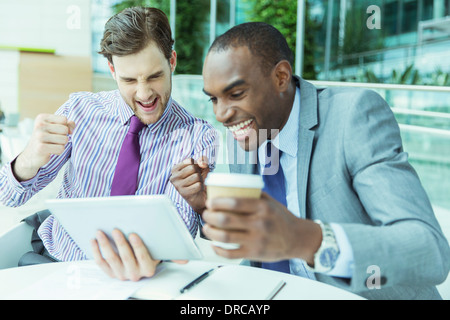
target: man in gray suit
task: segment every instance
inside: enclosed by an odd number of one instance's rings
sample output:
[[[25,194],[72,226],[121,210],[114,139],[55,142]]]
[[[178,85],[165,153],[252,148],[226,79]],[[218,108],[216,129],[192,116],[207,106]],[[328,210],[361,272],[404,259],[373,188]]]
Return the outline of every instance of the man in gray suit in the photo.
[[[240,244],[240,248],[232,250],[214,247],[217,254],[230,258],[242,258],[262,262],[287,261],[290,273],[308,277],[346,289],[370,299],[439,299],[440,295],[434,286],[446,280],[450,263],[450,248],[435,217],[427,196],[403,149],[398,125],[388,105],[378,94],[368,90],[333,88],[319,89],[292,74],[293,55],[284,38],[275,28],[263,23],[246,23],[232,28],[213,43],[206,58],[203,71],[204,91],[211,99],[217,120],[221,122],[232,132],[234,140],[241,147],[233,152],[235,162],[230,165],[231,172],[260,173],[261,150],[269,142],[280,151],[280,163],[284,178],[286,206],[266,193],[259,199],[222,198],[208,202],[202,216],[204,222],[203,233],[211,240]],[[246,153],[248,164],[236,162],[241,153]],[[268,132],[267,138],[254,132]]]

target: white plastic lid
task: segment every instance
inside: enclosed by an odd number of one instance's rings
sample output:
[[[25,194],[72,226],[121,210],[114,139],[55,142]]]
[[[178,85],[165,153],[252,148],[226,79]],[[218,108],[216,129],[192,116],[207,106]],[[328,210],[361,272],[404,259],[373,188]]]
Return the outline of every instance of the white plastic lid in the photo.
[[[205,185],[216,186],[230,187],[249,188],[258,188],[262,189],[264,185],[261,175],[251,174],[225,173],[209,173],[205,181]]]

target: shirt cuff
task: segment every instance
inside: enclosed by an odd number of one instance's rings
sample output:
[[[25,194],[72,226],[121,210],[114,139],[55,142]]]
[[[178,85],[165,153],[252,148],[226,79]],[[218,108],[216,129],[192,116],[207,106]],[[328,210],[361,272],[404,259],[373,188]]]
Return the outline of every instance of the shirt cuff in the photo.
[[[9,163],[7,169],[7,173],[8,179],[15,190],[19,192],[23,192],[30,188],[38,179],[38,175],[39,171],[38,172],[34,177],[28,180],[19,182],[15,176],[12,168],[14,163],[16,159],[15,159]]]

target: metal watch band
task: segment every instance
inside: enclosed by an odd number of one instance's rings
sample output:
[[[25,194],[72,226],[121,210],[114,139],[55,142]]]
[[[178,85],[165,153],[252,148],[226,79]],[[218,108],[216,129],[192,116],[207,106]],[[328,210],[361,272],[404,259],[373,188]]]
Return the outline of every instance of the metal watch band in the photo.
[[[314,256],[314,267],[306,266],[309,270],[315,272],[324,273],[328,272],[333,269],[334,266],[339,255],[339,248],[337,244],[333,230],[330,225],[323,222],[319,220],[314,220],[321,227],[322,233],[322,241],[320,246]]]

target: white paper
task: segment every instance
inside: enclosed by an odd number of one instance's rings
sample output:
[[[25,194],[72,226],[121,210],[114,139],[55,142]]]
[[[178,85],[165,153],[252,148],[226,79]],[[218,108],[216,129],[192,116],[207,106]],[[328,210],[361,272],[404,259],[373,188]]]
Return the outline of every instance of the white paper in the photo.
[[[176,297],[176,299],[187,300],[250,300],[265,300],[271,298],[277,288],[280,288],[280,276],[276,273],[269,273],[265,270],[256,268],[230,265],[217,269],[208,277],[188,291]]]
[[[148,284],[150,278],[141,280],[136,282],[113,279],[107,275],[92,261],[70,264],[61,268],[40,280],[28,286],[22,290],[8,297],[8,299],[33,300],[121,300],[126,299],[139,289]],[[161,271],[160,267],[157,271],[157,273]]]

